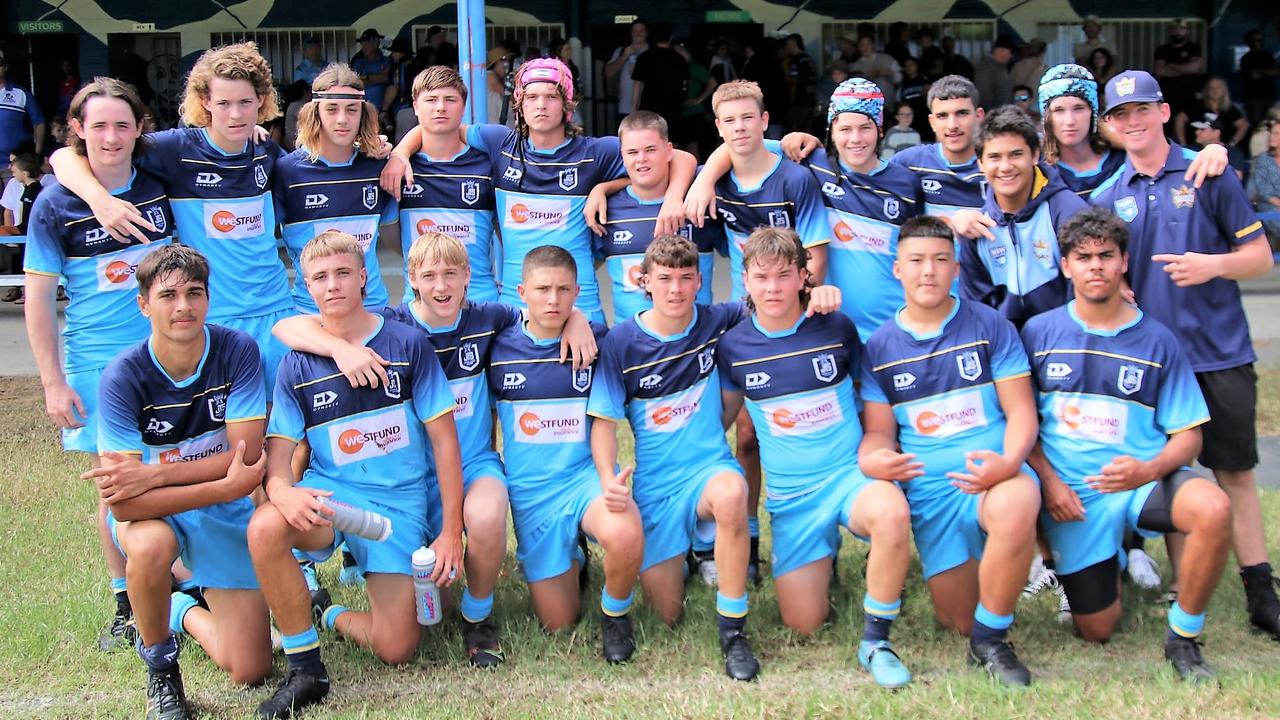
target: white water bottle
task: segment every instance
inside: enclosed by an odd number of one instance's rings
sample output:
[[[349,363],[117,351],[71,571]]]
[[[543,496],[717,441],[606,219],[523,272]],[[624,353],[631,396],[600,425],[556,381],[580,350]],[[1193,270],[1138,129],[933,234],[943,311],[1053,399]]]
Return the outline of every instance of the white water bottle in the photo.
[[[417,619],[418,623],[423,626],[437,625],[442,619],[441,599],[439,588],[431,578],[436,562],[436,555],[433,549],[423,546],[412,553],[412,563]]]
[[[376,512],[356,507],[329,497],[322,496],[317,499],[326,509],[334,513],[329,519],[335,530],[379,542],[385,541],[392,534],[392,523],[390,519]]]

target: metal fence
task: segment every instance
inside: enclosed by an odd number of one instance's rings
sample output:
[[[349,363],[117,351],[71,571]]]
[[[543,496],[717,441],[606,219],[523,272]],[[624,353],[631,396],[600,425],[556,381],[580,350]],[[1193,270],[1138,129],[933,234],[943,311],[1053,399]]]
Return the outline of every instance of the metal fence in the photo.
[[[265,29],[212,32],[210,38],[210,48],[250,40],[256,42],[262,55],[270,64],[275,82],[282,87],[292,83],[294,70],[303,60],[303,42],[306,37],[313,36],[319,41],[322,51],[322,57],[331,62],[348,62],[360,49],[357,41],[358,33],[352,28],[311,28]]]
[[[562,22],[521,25],[500,25],[486,24],[486,47],[492,49],[509,38],[518,42],[526,57],[530,54],[530,50],[545,51],[551,40],[565,37],[565,26]],[[427,45],[427,32],[431,25],[414,25],[410,31],[414,49]],[[439,25],[444,31],[449,42],[457,44],[457,25]]]

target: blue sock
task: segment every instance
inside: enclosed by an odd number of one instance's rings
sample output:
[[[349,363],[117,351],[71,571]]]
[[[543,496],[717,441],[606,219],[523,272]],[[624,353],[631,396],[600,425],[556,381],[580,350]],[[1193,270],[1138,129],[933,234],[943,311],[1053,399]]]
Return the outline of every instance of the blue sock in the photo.
[[[625,598],[619,599],[612,597],[605,588],[602,588],[601,597],[601,609],[604,614],[613,617],[622,617],[628,613],[632,605],[634,598],[634,591]]]
[[[333,604],[324,610],[321,620],[325,630],[336,631],[336,621],[341,614],[349,611],[349,608],[338,604]]]
[[[310,675],[322,677],[326,674],[324,665],[321,659],[318,634],[313,626],[302,633],[283,636],[282,641],[283,647],[289,667],[298,669]]]
[[[188,594],[181,592],[174,592],[171,596],[170,610],[169,615],[169,626],[171,631],[176,635],[180,635],[184,633],[183,621],[188,611],[197,606],[197,601]]]
[[[998,615],[990,611],[979,603],[975,611],[973,627],[971,635],[971,644],[977,645],[987,642],[1006,639],[1009,627],[1013,624],[1014,615]]]
[[[901,598],[896,599],[891,603],[882,603],[871,597],[869,592],[864,597],[864,626],[863,641],[870,642],[888,641],[893,621],[897,618],[901,607]]]
[[[730,598],[717,591],[716,598],[716,606],[719,630],[722,634],[733,631],[740,631],[744,629],[748,610],[748,597],[745,593],[739,598]]]
[[[158,673],[168,671],[176,665],[179,652],[179,647],[175,636],[171,635],[165,640],[152,646],[144,646],[139,641],[138,650],[139,655],[146,665],[151,673]]]
[[[471,594],[470,589],[466,588],[463,593],[460,605],[460,612],[464,620],[470,623],[478,623],[488,618],[492,612],[494,601],[492,592],[483,598],[477,598]]]
[[[112,593],[117,594],[127,591],[127,585],[126,578],[122,577],[112,577],[110,581],[110,585]]]
[[[748,522],[748,533],[750,538],[759,538],[760,536],[759,518],[754,516],[749,516],[747,520]]]
[[[1170,608],[1167,615],[1167,619],[1169,627],[1169,639],[1177,637],[1186,638],[1196,638],[1202,633],[1205,621],[1206,614],[1202,612],[1198,614],[1191,614],[1184,610],[1179,602],[1175,602]]]

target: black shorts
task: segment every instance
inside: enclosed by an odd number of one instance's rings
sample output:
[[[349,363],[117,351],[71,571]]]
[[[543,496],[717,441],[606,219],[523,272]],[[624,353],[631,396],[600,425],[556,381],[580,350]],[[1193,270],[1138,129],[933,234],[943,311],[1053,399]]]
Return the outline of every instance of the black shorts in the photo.
[[[1202,426],[1203,444],[1199,459],[1201,464],[1212,470],[1235,471],[1252,470],[1258,463],[1256,431],[1257,377],[1253,364],[1216,371],[1195,373],[1210,412],[1211,420]]]

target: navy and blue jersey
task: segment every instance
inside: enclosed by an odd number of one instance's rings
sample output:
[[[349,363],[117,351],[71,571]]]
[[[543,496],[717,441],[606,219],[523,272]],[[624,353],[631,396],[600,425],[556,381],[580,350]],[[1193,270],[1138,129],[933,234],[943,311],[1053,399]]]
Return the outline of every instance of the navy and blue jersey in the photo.
[[[1170,435],[1206,423],[1210,418],[1199,385],[1176,338],[1167,328],[1139,311],[1130,323],[1109,331],[1091,329],[1076,315],[1074,302],[1031,319],[1021,332],[1036,386],[1040,419],[1040,441],[1046,457],[1063,481],[1079,494],[1097,493],[1085,483],[1085,478],[1096,475],[1117,456],[1128,455],[1145,462],[1159,455]]]
[[[512,505],[526,508],[552,501],[563,491],[570,480],[595,469],[589,443],[592,422],[587,407],[594,377],[594,366],[575,370],[569,362],[560,363],[560,338],[542,340],[531,335],[523,323],[518,323],[497,335],[493,342],[488,371],[489,386],[495,400],[503,439],[503,457]],[[598,342],[603,343],[606,329],[601,323],[591,323]]]
[[[486,374],[493,343],[497,334],[521,321],[521,313],[513,307],[496,303],[466,303],[452,327],[431,327],[414,311],[411,302],[381,311],[385,317],[424,331],[443,370],[454,399],[454,416],[464,467],[488,458],[497,459],[497,454],[493,449],[492,404]]]
[[[447,159],[432,159],[422,153],[416,153],[410,161],[415,183],[402,189],[399,207],[402,257],[408,258],[413,241],[426,232],[442,232],[458,240],[466,247],[471,274],[467,296],[476,303],[498,300],[498,288],[494,273],[495,219],[491,160],[487,153],[473,147],[466,147],[457,156]],[[407,263],[405,273],[404,302],[413,301],[413,292],[408,281]]]
[[[807,169],[780,156],[774,166],[755,187],[743,187],[733,170],[720,178],[715,185],[717,211],[723,222],[728,245],[734,300],[747,297],[742,277],[743,269],[742,248],[751,232],[762,226],[789,228],[797,232],[804,246],[810,248],[829,243],[831,238],[817,181]]]
[[[614,323],[619,324],[652,306],[652,301],[637,283],[644,254],[654,238],[657,216],[663,200],[648,201],[637,198],[629,187],[609,197],[607,203],[608,221],[604,223],[605,235],[594,239],[595,255],[604,260],[611,282],[611,294],[614,310]],[[686,220],[678,231],[679,235],[694,242],[698,250],[702,283],[697,296],[697,303],[710,304],[712,299],[714,253],[718,250],[725,254],[723,229],[718,221],[706,220],[700,229]]]
[[[971,160],[958,164],[953,164],[946,160],[941,146],[938,142],[911,147],[896,153],[890,161],[904,166],[916,173],[924,200],[924,214],[950,218],[962,209],[980,209],[983,205],[983,198],[986,180],[978,165],[976,154]]]
[[[727,388],[744,393],[747,410],[757,430],[769,499],[784,499],[806,493],[836,470],[857,468],[857,455],[863,432],[859,417],[860,405],[854,389],[854,381],[860,378],[862,347],[853,320],[839,313],[802,318],[793,327],[775,334],[760,327],[755,316],[726,332],[717,357]]]
[[[1137,172],[1129,161],[1091,195],[1092,204],[1110,209],[1130,226],[1128,279],[1139,305],[1177,335],[1195,372],[1215,371],[1250,364],[1256,359],[1238,285],[1233,279],[1217,278],[1193,287],[1177,288],[1162,264],[1149,261],[1154,254],[1196,252],[1216,255],[1233,251],[1235,247],[1262,236],[1262,226],[1237,176],[1232,171],[1207,180],[1199,190],[1182,177],[1195,153],[1172,143],[1166,163],[1153,179]]]
[[[19,144],[32,139],[34,127],[46,123],[33,94],[28,89],[9,80],[0,80],[0,153],[6,157],[16,149]]]
[[[945,473],[964,469],[966,452],[982,449],[1003,452],[1006,418],[997,396],[996,383],[1029,375],[1028,361],[1014,326],[993,308],[956,298],[952,311],[938,332],[919,336],[902,325],[898,315],[875,332],[866,346],[861,390],[864,402],[890,404],[899,428],[898,439],[903,453],[915,453],[926,474],[905,484],[908,500],[926,499],[953,491]]]
[[[150,335],[150,322],[140,314],[137,302],[136,267],[146,255],[173,239],[174,220],[163,185],[151,175],[135,171],[126,187],[115,189],[111,194],[131,203],[157,228],[156,232],[144,231],[151,243],[119,243],[98,223],[88,205],[61,185],[54,185],[41,192],[33,205],[24,260],[24,272],[65,278],[69,303],[65,310],[63,368],[69,373],[102,368],[124,348],[137,344]]]
[[[625,416],[635,436],[635,497],[640,504],[675,495],[691,480],[688,472],[719,462],[734,462],[723,433],[720,376],[715,360],[723,333],[744,318],[744,307],[738,302],[710,306],[696,305],[689,326],[675,336],[659,336],[634,317],[614,328],[603,343],[588,408],[589,414],[620,422]]]
[[[995,240],[962,238],[960,286],[962,296],[1000,310],[1016,327],[1020,327],[1032,316],[1060,306],[1072,297],[1071,285],[1060,271],[1060,251],[1056,231],[1068,218],[1087,207],[1086,203],[1070,191],[1052,168],[1042,164],[1036,167],[1030,201],[1016,213],[1004,213],[989,186],[985,191],[984,214],[997,224],[990,229]]]
[[[1062,180],[1072,192],[1087,201],[1091,193],[1123,166],[1125,159],[1125,153],[1107,148],[1104,152],[1098,167],[1092,170],[1078,170],[1059,159],[1053,166],[1058,172]]]
[[[169,194],[181,241],[204,254],[210,265],[208,321],[212,322],[261,316],[289,310],[293,307],[284,267],[277,257],[275,231],[277,222],[270,178],[283,151],[272,142],[260,143],[250,140],[241,152],[228,154],[213,144],[204,128],[182,128],[147,134],[150,149],[137,161],[138,166],[162,179]]]
[[[593,321],[604,322],[593,260],[593,237],[583,214],[587,196],[596,185],[625,175],[618,138],[575,135],[551,150],[538,150],[514,131],[502,125],[473,125],[468,128],[467,143],[486,152],[492,160],[498,220],[503,246],[500,280],[502,301],[523,308],[516,289],[521,280],[523,260],[530,250],[542,245],[555,245],[569,251],[578,266],[578,283],[581,289],[576,306]]]
[[[379,175],[386,162],[356,152],[347,163],[333,164],[320,157],[311,160],[306,149],[299,149],[280,159],[272,175],[273,192],[285,247],[297,271],[292,299],[299,310],[316,315],[318,310],[307,289],[300,261],[301,252],[306,243],[323,232],[334,230],[354,235],[363,250],[367,275],[364,304],[371,309],[389,304],[388,292],[382,278],[377,251],[380,226],[396,221],[396,205],[394,199],[379,187]]]
[[[226,432],[226,424],[261,419],[266,417],[266,392],[259,350],[253,339],[239,331],[211,325],[205,327],[203,354],[192,376],[175,381],[158,362],[148,340],[131,347],[115,358],[104,371],[99,387],[99,450],[140,455],[144,464],[187,462],[233,450]]]
[[[393,506],[419,507],[425,500],[427,487],[435,478],[433,452],[424,425],[454,410],[454,401],[440,366],[423,333],[397,322],[388,322],[379,315],[378,328],[364,344],[388,361],[388,381],[376,387],[352,387],[331,358],[292,350],[282,362],[275,385],[268,435],[299,442],[305,439],[311,448],[310,462],[302,479],[314,476],[352,486]]]

